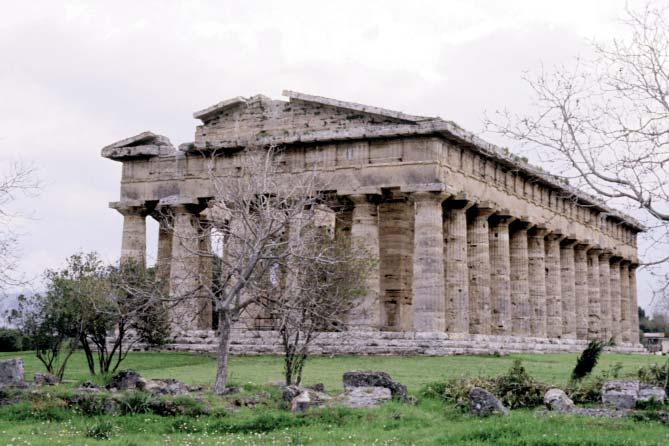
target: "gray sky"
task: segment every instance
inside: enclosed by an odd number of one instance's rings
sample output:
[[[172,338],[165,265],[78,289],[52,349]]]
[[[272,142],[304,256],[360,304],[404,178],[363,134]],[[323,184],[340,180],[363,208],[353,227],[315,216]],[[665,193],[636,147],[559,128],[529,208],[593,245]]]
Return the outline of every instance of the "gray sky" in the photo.
[[[147,129],[168,136],[174,144],[193,140],[195,122],[191,113],[229,97],[262,93],[275,98],[287,89],[448,119],[474,132],[481,132],[484,113],[500,109],[527,110],[531,95],[520,78],[521,72],[570,62],[574,56],[588,54],[588,38],[609,39],[621,31],[616,21],[623,11],[625,0],[411,1],[188,1],[110,2],[3,2],[0,29],[0,164],[19,159],[36,163],[44,187],[39,197],[21,201],[21,210],[31,218],[18,221],[23,234],[21,270],[29,277],[38,277],[45,268],[60,266],[68,255],[80,249],[95,250],[112,262],[120,252],[121,217],[106,204],[118,199],[120,164],[99,157],[101,147]],[[149,245],[155,245],[157,226],[149,224]],[[650,299],[644,285],[639,298],[643,304]],[[494,142],[505,143],[492,135],[481,135]]]

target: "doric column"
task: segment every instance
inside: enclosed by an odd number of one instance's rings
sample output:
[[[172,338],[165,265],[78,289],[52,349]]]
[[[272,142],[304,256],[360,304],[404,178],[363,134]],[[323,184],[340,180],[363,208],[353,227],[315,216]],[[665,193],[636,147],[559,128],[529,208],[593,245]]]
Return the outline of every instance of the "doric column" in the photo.
[[[638,264],[632,263],[629,267],[629,275],[630,307],[631,331],[631,342],[635,344],[639,344],[639,323],[638,310],[637,289],[636,272]]]
[[[171,319],[173,328],[182,331],[197,329],[199,318],[199,307],[196,293],[199,286],[199,275],[200,263],[198,253],[199,246],[198,221],[197,215],[191,213],[186,206],[177,205],[171,207],[173,214],[173,228],[174,234],[172,244],[172,257],[170,271],[170,296],[173,300],[171,307]]]
[[[556,233],[550,233],[545,238],[545,264],[546,286],[546,333],[548,338],[559,338],[562,334],[562,301],[561,278],[561,262],[560,241],[564,238],[562,234]]]
[[[531,327],[531,310],[529,293],[528,246],[528,236],[527,234],[530,223],[523,221],[517,221],[511,224],[510,233],[510,260],[511,276],[510,287],[512,307],[512,334],[516,336],[529,336]]]
[[[588,247],[588,243],[577,243],[574,247],[574,279],[575,285],[574,289],[576,322],[576,333],[577,339],[588,340],[589,310],[589,291],[588,268],[588,257],[587,253]]]
[[[600,291],[600,335],[602,340],[607,341],[612,338],[611,325],[611,307],[610,284],[610,260],[612,253],[606,250],[600,254],[599,261],[599,273],[600,279],[599,283]]]
[[[125,205],[121,203],[115,203],[113,207],[123,215],[123,221],[122,242],[120,263],[125,264],[132,262],[141,267],[145,267],[146,251],[146,217],[147,213],[144,206]]]
[[[599,256],[602,250],[594,247],[587,252],[588,256],[588,307],[589,311],[588,316],[588,339],[592,340],[597,339],[601,339],[601,333],[600,316],[601,312],[600,299],[600,290],[599,283],[600,279],[599,270]]]
[[[621,296],[620,263],[623,258],[615,256],[611,258],[610,267],[610,312],[611,310],[610,322],[611,336],[617,344],[622,343],[621,310]]]
[[[630,262],[624,259],[620,264],[620,280],[621,300],[620,298],[621,306],[621,317],[620,324],[622,332],[622,342],[628,343],[632,342],[631,310],[630,299],[629,266]]]
[[[211,233],[211,226],[208,220],[201,217],[198,224],[198,231],[199,241],[198,252],[200,264],[199,265],[199,284],[201,285],[200,296],[198,304],[198,316],[199,314],[198,327],[201,329],[210,329],[212,325],[213,302],[210,293],[213,287],[213,259]]]
[[[170,274],[172,251],[172,235],[171,224],[168,216],[163,216],[158,219],[159,224],[157,257],[156,262],[156,277],[164,283],[168,283]]]
[[[411,197],[415,204],[414,229],[413,276],[412,286],[413,290],[414,330],[425,332],[443,332],[445,328],[445,297],[443,216],[442,203],[446,197],[443,193],[423,192],[413,192]]]
[[[575,339],[577,335],[576,301],[575,288],[575,252],[574,247],[576,242],[575,238],[571,237],[562,241],[560,248],[560,268],[562,313],[561,317],[562,325],[562,333],[561,337],[567,339]]]
[[[547,321],[546,316],[546,285],[545,281],[546,277],[545,264],[545,245],[544,240],[546,233],[546,229],[542,227],[534,227],[528,231],[528,261],[529,283],[531,314],[531,335],[537,337],[546,337],[547,333],[546,325]]]
[[[446,216],[444,220],[445,278],[446,311],[445,322],[447,332],[456,333],[469,333],[469,281],[467,247],[467,209],[472,206],[473,202],[462,199],[446,200]]]
[[[490,283],[490,261],[488,217],[493,213],[493,208],[486,204],[480,204],[475,208],[473,208],[472,217],[468,224],[467,236],[468,248],[469,288],[469,303],[470,333],[479,334],[491,334]]]
[[[366,282],[367,292],[360,305],[353,310],[349,320],[350,324],[356,329],[364,330],[379,329],[381,318],[380,285],[379,269],[378,265],[379,251],[378,206],[365,194],[348,195],[354,206],[352,212],[351,239],[357,246],[364,247],[375,262],[375,266],[368,274]]]
[[[509,224],[515,219],[506,211],[491,216],[489,221],[490,225],[489,239],[490,249],[490,276],[491,284],[490,291],[492,324],[491,329],[492,334],[501,335],[510,335],[512,331],[512,309],[510,284],[511,280]]]

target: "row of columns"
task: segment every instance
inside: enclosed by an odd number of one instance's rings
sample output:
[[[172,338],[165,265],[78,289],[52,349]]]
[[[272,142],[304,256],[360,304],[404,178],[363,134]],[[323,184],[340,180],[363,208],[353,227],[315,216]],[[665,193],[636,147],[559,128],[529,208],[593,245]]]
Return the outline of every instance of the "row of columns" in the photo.
[[[635,265],[591,243],[564,236],[490,204],[470,200],[464,194],[454,195],[441,192],[412,192],[404,206],[410,206],[413,221],[412,242],[409,305],[398,305],[399,329],[424,332],[438,332],[588,339],[613,339],[618,342],[638,342],[638,324]],[[200,280],[204,275],[211,276],[211,262],[203,262],[199,253],[212,251],[198,215],[199,210],[185,205],[172,206],[158,219],[160,223],[156,274],[168,284],[170,294],[180,296],[198,292]],[[373,256],[380,256],[379,198],[364,194],[348,194],[351,205],[349,229],[342,231],[335,229],[335,234],[350,233],[353,242],[364,246]],[[131,260],[144,266],[146,249],[146,216],[150,214],[141,206],[116,207],[124,216],[122,250],[122,262]],[[367,278],[368,293],[350,319],[351,325],[359,329],[383,329],[385,324],[381,287],[381,271],[376,267]],[[176,306],[172,316],[186,325],[203,329],[211,327],[211,304],[206,308],[207,296]],[[387,248],[383,255],[398,255]]]
[[[580,241],[524,219],[511,216],[509,211],[497,209],[489,203],[473,203],[463,195],[457,196],[442,193],[419,192],[410,194],[410,204],[414,210],[412,298],[412,331],[464,333],[582,339],[612,339],[617,342],[638,342],[638,324],[635,274],[636,265],[586,241]],[[367,195],[349,195],[353,204],[352,239],[379,255],[378,207]],[[374,273],[368,280],[369,293],[363,309],[351,318],[359,327],[373,329],[384,326],[379,273]]]

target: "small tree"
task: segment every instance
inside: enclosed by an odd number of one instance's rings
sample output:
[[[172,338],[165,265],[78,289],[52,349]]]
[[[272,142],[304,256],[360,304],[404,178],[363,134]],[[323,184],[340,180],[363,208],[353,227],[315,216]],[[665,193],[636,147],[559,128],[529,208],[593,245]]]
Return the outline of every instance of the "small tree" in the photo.
[[[265,302],[276,328],[280,334],[284,353],[284,369],[286,385],[301,384],[304,366],[308,358],[310,346],[321,332],[347,330],[347,316],[357,307],[360,300],[366,293],[366,277],[374,261],[365,250],[353,247],[348,243],[333,240],[321,230],[310,224],[302,230],[301,237],[303,241],[300,245],[301,254],[289,264],[289,268],[285,273],[286,279],[283,284],[273,287]]]

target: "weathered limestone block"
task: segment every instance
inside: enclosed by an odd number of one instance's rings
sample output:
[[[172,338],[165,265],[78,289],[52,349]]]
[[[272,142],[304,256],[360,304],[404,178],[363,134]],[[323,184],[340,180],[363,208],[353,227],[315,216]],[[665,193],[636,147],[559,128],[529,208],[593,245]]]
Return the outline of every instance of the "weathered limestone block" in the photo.
[[[491,283],[490,293],[491,297],[492,334],[501,335],[512,334],[512,309],[510,284],[511,280],[510,272],[511,268],[510,261],[510,246],[509,225],[514,218],[509,215],[496,214],[490,217],[490,231],[489,235]]]
[[[450,333],[469,333],[469,285],[467,243],[467,222],[466,211],[474,203],[463,200],[448,200],[445,204],[447,209],[444,221],[445,265],[446,309],[446,331]]]
[[[364,194],[358,194],[349,196],[354,205],[352,217],[351,236],[352,242],[366,249],[372,258],[378,260],[379,256],[379,235],[378,212],[377,204],[373,202]],[[362,302],[353,312],[350,316],[349,323],[357,329],[378,329],[381,322],[380,283],[378,265],[368,273],[366,284],[367,293]]]
[[[607,341],[612,338],[611,303],[611,296],[610,292],[611,288],[610,283],[610,260],[612,253],[609,251],[605,251],[600,254],[599,261],[599,272],[600,304],[600,336],[602,340]]]
[[[600,310],[601,312],[600,299],[600,288],[599,283],[600,279],[599,268],[599,257],[601,249],[592,247],[587,253],[588,257],[588,306],[589,310],[588,317],[588,339],[601,339]]]
[[[443,225],[442,217],[443,213],[441,204],[447,197],[441,193],[423,192],[418,192],[411,194],[415,204],[414,231],[413,278],[413,289],[414,331],[445,331],[445,297]]]
[[[510,262],[511,276],[510,285],[512,308],[512,334],[518,336],[528,336],[530,333],[531,310],[529,293],[528,246],[528,239],[527,230],[530,224],[523,221],[516,221],[511,225],[510,244]]]
[[[468,224],[467,236],[468,250],[469,284],[469,301],[470,333],[481,334],[491,334],[490,281],[490,258],[488,217],[495,211],[490,205],[483,203],[473,209],[471,218]]]
[[[546,283],[545,260],[545,247],[544,238],[546,234],[546,229],[541,227],[534,227],[528,231],[528,263],[530,300],[531,310],[531,335],[537,337],[546,337],[547,333],[546,302]]]
[[[562,389],[552,388],[547,391],[544,396],[544,403],[549,410],[554,411],[563,412],[567,412],[572,411],[575,407],[573,402],[566,394]]]
[[[575,242],[575,238],[568,238],[561,243],[560,250],[560,262],[561,268],[560,275],[561,279],[562,325],[562,338],[569,339],[575,339],[577,335],[576,298],[575,292],[576,290],[575,263],[575,253],[574,248]]]
[[[583,243],[579,243],[574,246],[574,297],[576,317],[576,333],[577,339],[588,339],[589,311],[589,293],[588,270],[588,257],[587,253],[588,245]]]
[[[408,398],[408,395],[406,386],[394,380],[386,372],[372,371],[350,371],[343,374],[343,384],[345,389],[360,387],[366,388],[369,387],[380,387],[389,389],[392,395],[392,397],[405,402]]]
[[[616,343],[622,342],[621,306],[621,291],[620,268],[620,261],[623,260],[619,257],[612,257],[610,265],[610,288],[611,332],[611,336]]]
[[[621,299],[621,319],[620,323],[622,331],[622,342],[629,343],[633,341],[632,332],[632,327],[631,312],[639,310],[631,308],[629,272],[629,266],[630,262],[626,261],[620,262],[620,277]]]
[[[9,359],[0,361],[0,387],[20,385],[24,382],[24,365],[22,359]]]
[[[545,284],[546,288],[546,333],[548,338],[559,338],[562,334],[562,308],[561,271],[561,261],[560,242],[563,238],[562,234],[553,233],[546,235],[545,242],[545,270],[546,280]]]

